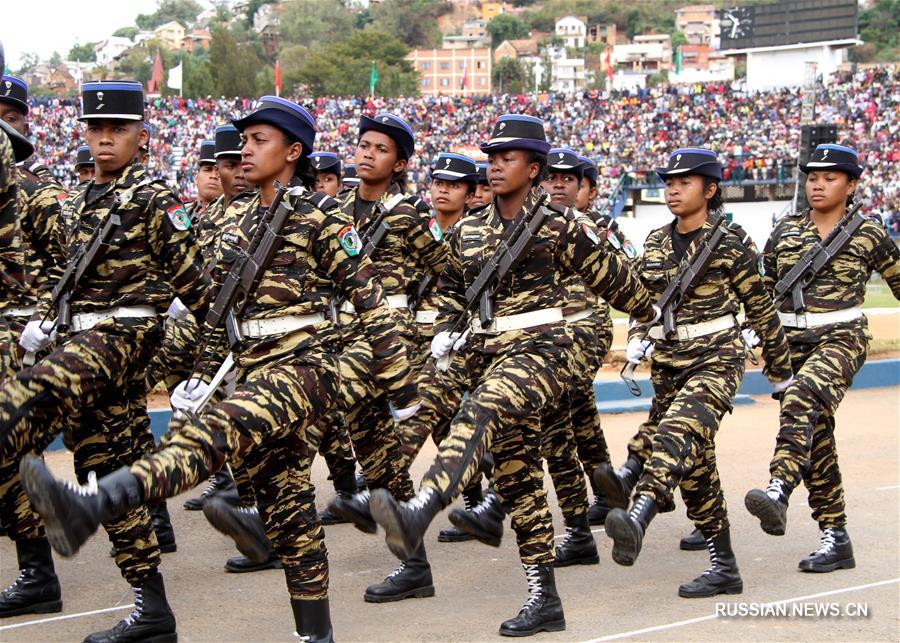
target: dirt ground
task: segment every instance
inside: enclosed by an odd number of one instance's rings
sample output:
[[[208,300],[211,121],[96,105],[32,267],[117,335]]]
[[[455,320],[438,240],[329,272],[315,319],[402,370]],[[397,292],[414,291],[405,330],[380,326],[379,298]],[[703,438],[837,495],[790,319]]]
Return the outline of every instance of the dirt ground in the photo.
[[[777,420],[777,407],[771,399],[757,398],[756,404],[741,406],[723,423],[718,442],[718,461],[731,514],[734,543],[745,584],[744,594],[725,598],[688,600],[677,597],[677,585],[701,573],[708,563],[704,552],[679,552],[677,540],[690,529],[682,507],[654,521],[637,565],[626,569],[611,562],[609,539],[597,528],[601,564],[557,570],[557,580],[568,622],[565,633],[538,635],[540,641],[636,640],[697,641],[813,640],[824,641],[896,641],[900,616],[900,531],[898,455],[900,444],[899,387],[850,392],[838,412],[838,442],[857,568],[823,575],[797,572],[797,562],[817,547],[818,537],[802,488],[793,495],[786,537],[766,536],[742,506],[746,490],[765,483]],[[527,593],[511,530],[496,550],[476,543],[437,544],[437,531],[449,524],[444,513],[435,520],[426,538],[437,590],[436,597],[375,606],[362,601],[364,586],[379,580],[396,566],[380,535],[367,536],[344,524],[326,530],[330,555],[332,616],[338,641],[496,641],[499,623],[517,613]],[[226,558],[236,553],[226,538],[209,528],[201,513],[181,510],[181,502],[198,491],[169,501],[179,545],[178,552],[164,556],[162,567],[171,604],[176,611],[181,641],[291,641],[293,624],[281,570],[235,576],[221,570]],[[62,615],[24,616],[0,621],[0,642],[75,641],[126,616],[133,597],[108,556],[107,538],[99,533],[72,559],[56,559],[65,601]],[[608,416],[605,422],[614,462],[624,459],[626,440],[643,418],[639,413]],[[789,616],[716,617],[716,609],[751,611],[782,600]],[[15,553],[11,542],[0,541],[0,581],[5,585],[16,577]],[[333,494],[323,462],[316,460],[312,473],[323,505]],[[56,473],[71,476],[71,455],[56,451],[47,457]],[[435,450],[430,443],[412,469],[418,481]],[[562,534],[562,523],[551,491],[555,525]],[[830,612],[829,616],[812,616],[817,609]]]

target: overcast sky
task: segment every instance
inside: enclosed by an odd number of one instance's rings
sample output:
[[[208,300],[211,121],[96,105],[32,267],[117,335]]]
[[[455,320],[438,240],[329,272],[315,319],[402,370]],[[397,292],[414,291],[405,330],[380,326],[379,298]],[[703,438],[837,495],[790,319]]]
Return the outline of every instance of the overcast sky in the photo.
[[[155,0],[0,0],[0,38],[4,44],[8,67],[14,70],[18,67],[23,53],[35,52],[43,59],[47,59],[57,50],[64,58],[73,44],[98,41],[110,35],[118,28],[133,25],[135,17],[140,13],[152,13],[158,4]],[[210,3],[201,0],[200,4],[205,6]]]

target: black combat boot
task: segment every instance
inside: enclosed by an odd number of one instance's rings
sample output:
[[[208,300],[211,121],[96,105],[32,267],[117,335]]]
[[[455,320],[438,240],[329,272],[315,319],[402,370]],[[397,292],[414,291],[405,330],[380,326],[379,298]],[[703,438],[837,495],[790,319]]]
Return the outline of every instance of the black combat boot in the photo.
[[[589,506],[587,514],[588,524],[592,526],[599,526],[604,525],[607,516],[611,508],[606,495],[598,485],[591,480],[594,496],[594,500]]]
[[[452,527],[439,531],[438,538],[438,542],[463,542],[476,539],[473,535],[456,527]],[[465,508],[466,511],[471,511],[484,500],[484,494],[480,485],[465,489],[462,494]]]
[[[679,543],[680,550],[691,551],[699,551],[707,548],[707,542],[701,531],[695,528],[689,535],[682,537]]]
[[[408,560],[421,545],[424,534],[434,517],[442,509],[439,495],[432,487],[422,487],[418,493],[408,501],[398,503],[385,488],[372,490],[369,504],[373,518],[385,531],[385,540],[391,552],[401,560]]]
[[[81,485],[68,481],[62,482],[55,479],[42,459],[38,457],[25,457],[20,464],[20,473],[23,486],[35,510],[44,520],[48,539],[53,548],[64,556],[72,556],[97,529],[101,523],[110,521],[143,504],[142,489],[138,479],[124,466],[98,481],[93,472],[89,473],[87,484]]]
[[[570,522],[566,527],[566,535],[562,542],[556,547],[553,567],[564,567],[578,564],[583,565],[599,564],[599,557],[595,541],[589,526],[586,514]]]
[[[0,595],[0,618],[9,617],[32,613],[50,613],[62,611],[61,588],[54,569],[50,545],[46,537],[30,540],[20,540],[15,542],[20,573],[13,584],[6,588]]]
[[[175,617],[166,599],[165,589],[162,576],[157,572],[138,586],[133,587],[135,606],[131,614],[110,629],[94,633],[86,637],[82,643],[130,643],[134,642],[173,643],[177,642],[176,625]]]
[[[273,548],[270,550],[269,557],[263,562],[256,562],[243,555],[230,558],[227,560],[224,566],[225,571],[231,573],[247,573],[267,570],[272,569],[281,569],[283,565],[280,558]]]
[[[566,626],[562,605],[556,588],[553,565],[548,564],[526,564],[524,566],[530,595],[517,616],[502,623],[498,633],[503,636],[519,637],[530,636],[542,631],[552,632],[565,630]]]
[[[471,534],[482,543],[495,547],[499,547],[502,541],[504,520],[506,515],[499,498],[493,490],[489,490],[485,495],[484,500],[471,511],[455,509],[449,513],[449,520],[458,528]]]
[[[237,549],[246,557],[257,563],[263,563],[269,560],[272,550],[272,544],[266,533],[264,525],[256,506],[248,507],[223,494],[218,494],[207,499],[203,506],[204,515],[213,527],[233,540]]]
[[[349,473],[335,478],[333,482],[336,494],[345,500],[349,500],[358,490],[357,481],[354,473]],[[329,525],[347,523],[348,521],[342,517],[332,512],[329,507],[319,513],[319,520],[322,525]]]
[[[309,643],[334,643],[328,598],[310,600],[290,599],[295,622],[295,631],[300,640]]]
[[[786,517],[789,491],[785,489],[785,485],[783,481],[777,478],[772,478],[766,490],[752,489],[745,495],[745,505],[748,511],[760,520],[761,527],[765,533],[772,535],[784,535],[786,528]]]
[[[206,500],[220,492],[232,490],[235,488],[235,483],[227,466],[223,466],[214,475],[209,478],[209,483],[204,491],[197,497],[189,499],[182,504],[184,509],[193,511],[202,509],[203,505]]]
[[[606,521],[605,528],[607,534],[614,542],[612,553],[613,560],[620,565],[627,566],[633,565],[641,550],[643,537],[649,524],[658,512],[657,504],[650,496],[638,495],[630,511],[626,513],[623,509],[616,508],[610,511]]]
[[[851,542],[847,531],[842,527],[830,527],[822,530],[820,536],[820,547],[799,563],[799,570],[806,572],[824,573],[840,569],[850,569],[855,568],[855,561]]]
[[[711,597],[720,594],[742,594],[743,585],[734,553],[731,547],[730,532],[727,528],[715,537],[705,539],[710,558],[710,567],[694,580],[679,587],[679,596],[687,598]]]
[[[594,482],[603,492],[610,507],[624,509],[628,507],[631,495],[643,469],[643,465],[635,458],[629,457],[623,466],[615,471],[610,464],[600,464],[594,469],[592,477]]]
[[[370,491],[367,489],[345,498],[339,494],[326,506],[328,511],[347,522],[351,522],[356,528],[365,533],[372,534],[377,533],[377,526],[372,516],[369,506]]]
[[[162,501],[161,503],[149,505],[148,508],[150,515],[153,528],[156,535],[161,553],[172,553],[177,550],[177,546],[173,527],[171,521],[166,502]]]
[[[408,598],[420,598],[434,596],[435,592],[430,566],[427,560],[424,546],[421,542],[414,555],[401,563],[399,567],[386,577],[382,582],[368,586],[363,598],[367,602],[378,603],[399,601]]]

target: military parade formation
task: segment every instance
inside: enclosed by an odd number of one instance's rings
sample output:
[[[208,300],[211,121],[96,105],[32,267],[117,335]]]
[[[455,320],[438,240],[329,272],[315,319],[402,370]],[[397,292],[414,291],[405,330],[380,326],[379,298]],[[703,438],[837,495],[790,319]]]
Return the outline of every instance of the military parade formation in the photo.
[[[640,256],[603,205],[596,164],[581,151],[553,146],[540,119],[524,114],[502,114],[482,137],[483,162],[458,153],[452,139],[433,161],[427,198],[411,192],[405,179],[417,134],[403,118],[390,113],[363,115],[354,133],[355,156],[350,160],[316,147],[317,120],[304,106],[277,96],[262,96],[249,111],[217,126],[199,148],[195,201],[185,206],[165,183],[148,174],[144,91],[136,81],[102,81],[83,84],[76,188],[66,191],[36,158],[28,136],[29,90],[19,78],[4,75],[0,106],[0,525],[17,550],[19,575],[0,595],[0,617],[61,612],[64,600],[52,555],[73,556],[101,526],[112,542],[111,556],[134,595],[134,611],[109,629],[87,635],[87,642],[177,641],[176,618],[159,568],[161,554],[177,549],[166,499],[205,484],[207,489],[184,504],[232,539],[240,554],[224,565],[232,573],[282,568],[299,640],[335,641],[329,606],[329,568],[325,526],[347,522],[366,534],[381,533],[400,564],[362,594],[372,604],[436,595],[424,537],[435,516],[447,509],[453,528],[440,531],[437,541],[501,544],[509,515],[530,596],[518,613],[498,626],[504,637],[566,630],[566,619],[555,575],[568,566],[600,563],[591,526],[604,525],[615,563],[630,567],[639,557],[651,523],[674,509],[677,488],[695,529],[681,547],[709,551],[709,567],[677,588],[684,599],[742,593],[743,587],[716,458],[716,434],[758,345],[780,411],[768,476],[760,469],[760,488],[747,491],[744,504],[767,534],[784,536],[790,495],[802,482],[822,538],[798,569],[820,573],[855,567],[835,438],[835,412],[867,356],[870,335],[861,305],[873,272],[900,298],[900,251],[883,226],[853,199],[864,174],[864,162],[851,147],[823,143],[803,166],[808,207],[780,218],[761,253],[744,230],[724,216],[723,169],[715,151],[701,147],[672,149],[666,166],[657,168],[672,221],[650,233]],[[649,362],[654,395],[649,417],[636,430],[620,467],[605,440],[592,384],[612,345],[611,308],[629,314],[626,378],[638,363]],[[169,394],[173,413],[165,435],[155,443],[147,412],[148,393],[161,385]],[[73,453],[76,483],[57,478],[41,456],[58,434]],[[335,497],[319,512],[310,471],[317,452],[327,465]],[[545,484],[544,463],[566,526],[556,546]],[[438,450],[417,486],[409,470],[430,435]]]

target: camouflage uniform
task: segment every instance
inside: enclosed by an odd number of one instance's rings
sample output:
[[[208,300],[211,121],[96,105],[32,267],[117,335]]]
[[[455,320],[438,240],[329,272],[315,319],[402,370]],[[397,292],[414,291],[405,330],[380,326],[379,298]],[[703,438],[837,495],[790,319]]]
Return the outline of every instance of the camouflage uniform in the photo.
[[[563,321],[497,334],[472,334],[459,357],[465,358],[465,370],[472,375],[470,394],[451,423],[449,434],[440,444],[438,455],[421,484],[438,492],[440,506],[447,506],[474,475],[485,449],[490,449],[495,463],[494,483],[511,514],[523,564],[552,563],[552,528],[540,461],[540,413],[560,399],[571,372],[570,353],[573,340],[570,328]],[[560,285],[560,275],[577,273],[591,289],[601,293],[617,306],[633,312],[646,321],[654,316],[647,292],[621,262],[602,245],[591,223],[552,209],[533,246],[494,298],[497,317],[563,307],[569,294]],[[465,215],[449,243],[450,259],[439,281],[440,310],[435,332],[449,330],[464,306],[466,289],[504,235],[504,224],[492,204]],[[522,209],[529,211],[538,194],[532,191]]]
[[[655,406],[654,413],[660,423],[652,439],[652,452],[636,488],[635,494],[652,498],[663,512],[674,510],[672,491],[679,485],[690,518],[708,540],[728,528],[726,507],[715,462],[714,440],[722,415],[732,410],[732,401],[743,375],[745,350],[737,324],[722,330],[692,339],[656,340],[652,360]],[[703,278],[693,286],[676,313],[676,326],[686,326],[738,313],[743,303],[749,321],[761,340],[766,363],[764,373],[773,381],[785,381],[792,375],[787,341],[762,280],[757,271],[755,248],[745,245],[745,235],[739,230],[725,234]],[[673,248],[674,222],[652,232],[645,243],[644,254],[638,263],[641,279],[651,292],[661,294],[678,270],[680,262]],[[708,219],[684,255],[689,258],[714,224]],[[629,330],[629,338],[646,336],[648,325],[636,324]]]
[[[785,391],[781,402],[780,427],[770,468],[771,476],[783,481],[786,496],[803,481],[808,490],[813,519],[824,529],[843,526],[846,521],[844,494],[836,452],[834,414],[866,357],[870,335],[865,315],[854,320],[808,328],[786,327],[794,371],[794,381]],[[900,252],[879,221],[866,221],[840,253],[820,271],[804,291],[806,313],[826,313],[860,306],[864,301],[867,283],[873,271],[881,274],[896,297],[900,299]],[[774,287],[820,237],[808,211],[787,215],[779,221],[768,240],[760,264],[766,285],[774,292]],[[784,312],[792,312],[792,302],[789,296],[779,308]]]
[[[145,366],[161,339],[158,313],[169,305],[160,282],[171,285],[188,307],[203,307],[207,286],[196,246],[190,242],[181,205],[166,187],[145,180],[144,168],[134,163],[99,194],[89,194],[91,182],[69,196],[63,207],[63,219],[80,223],[67,237],[69,253],[88,238],[95,227],[102,224],[115,196],[133,189],[132,201],[118,209],[122,223],[96,267],[87,273],[71,300],[73,317],[120,307],[146,307],[139,317],[110,317],[79,333],[77,325],[52,354],[0,385],[0,435],[3,439],[0,461],[0,488],[8,498],[18,486],[18,460],[27,453],[42,451],[60,430],[62,422],[72,423],[76,474],[83,483],[89,470],[105,474],[141,455],[133,439],[136,414],[146,415]],[[117,552],[116,561],[126,580],[134,586],[155,573],[160,557],[146,508],[137,507],[121,518],[104,525]],[[50,295],[46,293],[39,303],[36,318],[46,315]]]
[[[339,393],[338,356],[341,332],[324,317],[336,283],[357,309],[360,327],[377,356],[370,361],[373,377],[399,407],[411,406],[415,399],[404,348],[397,332],[396,314],[387,307],[372,263],[340,240],[353,223],[332,200],[316,195],[317,208],[308,194],[293,201],[294,211],[282,232],[284,239],[243,314],[242,322],[318,314],[320,320],[286,333],[247,338],[232,347],[238,370],[236,391],[175,431],[158,452],[135,463],[130,469],[140,482],[147,500],[175,495],[198,484],[227,461],[247,471],[266,530],[283,562],[291,598],[315,599],[326,596],[328,582],[326,549],[315,510],[305,435],[306,426],[319,420]],[[257,196],[233,206],[232,224],[222,233],[222,272],[238,257],[238,247],[247,247],[261,199]],[[211,346],[205,355],[215,363],[216,347]],[[213,372],[212,363],[203,371]]]
[[[341,314],[345,344],[340,360],[341,379],[339,409],[343,412],[349,437],[369,488],[387,488],[396,498],[407,499],[412,496],[413,487],[400,452],[400,441],[395,430],[387,399],[371,376],[373,360],[378,359],[369,340],[359,333],[357,321],[350,315]],[[440,274],[446,259],[446,246],[431,231],[410,197],[396,206],[385,218],[391,228],[372,258],[387,297],[400,297],[393,306],[399,333],[411,354],[415,354],[418,341],[418,330],[405,302],[408,286],[424,274]],[[357,188],[344,193],[341,207],[347,216],[354,217]],[[366,212],[355,224],[361,235],[365,235],[374,215]],[[383,204],[400,192],[394,183],[380,199]],[[423,360],[419,351],[419,364]]]

